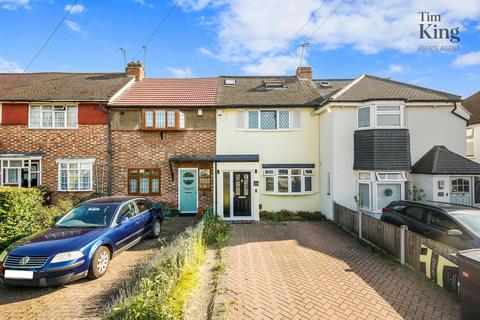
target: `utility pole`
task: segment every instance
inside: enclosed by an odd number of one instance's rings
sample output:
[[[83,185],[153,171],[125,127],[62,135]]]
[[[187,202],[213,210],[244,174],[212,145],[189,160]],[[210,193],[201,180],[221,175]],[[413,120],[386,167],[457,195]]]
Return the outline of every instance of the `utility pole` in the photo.
[[[302,48],[301,51],[301,57],[299,67],[301,67],[303,62],[304,56],[304,55],[306,52],[306,50],[310,44],[307,42],[304,43],[299,46]]]
[[[124,69],[127,65],[126,50],[125,48],[119,48],[120,51],[122,51],[124,60]]]

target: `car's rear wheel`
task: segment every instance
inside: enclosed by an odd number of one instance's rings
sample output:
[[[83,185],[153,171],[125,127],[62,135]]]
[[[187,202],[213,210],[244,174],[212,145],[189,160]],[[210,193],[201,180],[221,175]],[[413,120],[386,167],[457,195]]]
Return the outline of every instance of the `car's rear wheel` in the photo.
[[[108,248],[104,246],[100,246],[96,251],[93,256],[91,261],[89,270],[88,277],[92,279],[96,279],[99,278],[105,274],[108,268],[110,260],[110,252]]]
[[[152,228],[150,237],[153,239],[155,239],[159,237],[161,232],[161,221],[158,219],[154,219],[152,223]]]

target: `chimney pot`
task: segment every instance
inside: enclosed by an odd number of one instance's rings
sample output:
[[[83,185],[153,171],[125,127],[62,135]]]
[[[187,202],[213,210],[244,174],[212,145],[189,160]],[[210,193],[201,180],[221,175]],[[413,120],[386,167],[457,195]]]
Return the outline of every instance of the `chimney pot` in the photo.
[[[299,79],[308,80],[312,80],[313,76],[312,73],[312,69],[309,65],[307,68],[307,66],[305,67],[297,67],[296,74],[296,75]]]
[[[136,77],[135,78],[135,82],[136,80],[137,82],[141,80],[145,77],[145,72],[143,64],[138,60],[135,62],[131,61],[133,62],[128,63],[126,68],[125,71],[127,75]]]

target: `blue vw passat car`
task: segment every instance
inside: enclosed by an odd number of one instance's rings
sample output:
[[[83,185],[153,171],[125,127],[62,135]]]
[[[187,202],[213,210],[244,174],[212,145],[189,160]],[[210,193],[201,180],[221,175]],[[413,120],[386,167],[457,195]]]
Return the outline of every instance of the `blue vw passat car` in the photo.
[[[116,255],[134,245],[146,237],[156,238],[160,235],[161,225],[163,221],[163,207],[146,198],[138,197],[105,197],[91,200],[82,203],[70,211],[51,228],[21,240],[7,248],[0,256],[0,281],[7,285],[17,285],[38,286],[61,285],[79,279],[87,277],[94,279],[104,275],[112,258]]]

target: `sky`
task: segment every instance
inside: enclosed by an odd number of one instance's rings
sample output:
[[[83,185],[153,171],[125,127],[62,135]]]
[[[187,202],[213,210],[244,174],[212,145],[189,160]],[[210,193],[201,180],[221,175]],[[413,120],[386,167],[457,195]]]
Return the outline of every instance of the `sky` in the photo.
[[[197,0],[68,0],[0,0],[0,72],[121,72],[125,66],[121,47],[126,50],[127,60],[144,60],[143,45],[147,47],[145,66],[147,77],[201,77],[223,75],[293,75],[301,60],[301,44],[308,42],[302,64],[312,66],[315,79],[355,78],[363,74],[370,74],[456,94],[466,97],[480,90],[480,0]],[[29,64],[65,15],[62,24],[37,57]]]

